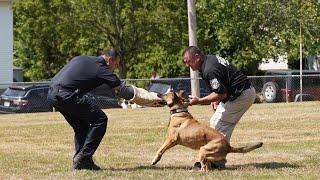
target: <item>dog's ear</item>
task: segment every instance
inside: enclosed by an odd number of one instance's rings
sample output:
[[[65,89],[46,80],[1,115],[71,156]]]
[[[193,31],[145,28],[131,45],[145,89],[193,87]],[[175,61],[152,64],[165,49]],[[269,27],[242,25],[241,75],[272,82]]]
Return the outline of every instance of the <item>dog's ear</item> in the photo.
[[[173,91],[174,96],[174,100],[175,99],[179,98],[178,94],[174,92]]]
[[[162,105],[166,105],[167,104],[164,98],[165,94],[159,93],[157,93],[157,97],[161,98],[162,100],[163,101],[159,101],[158,104]]]
[[[170,89],[169,87],[165,93],[166,94],[171,93],[169,92],[173,92],[173,88],[171,86]]]
[[[184,97],[184,90],[180,90],[178,94],[179,97],[182,98]]]

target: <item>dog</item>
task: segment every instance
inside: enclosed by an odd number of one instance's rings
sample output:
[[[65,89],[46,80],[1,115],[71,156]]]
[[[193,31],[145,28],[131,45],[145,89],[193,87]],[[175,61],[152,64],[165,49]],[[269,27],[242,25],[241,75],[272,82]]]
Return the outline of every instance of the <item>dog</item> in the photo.
[[[228,153],[246,153],[258,148],[259,148],[263,145],[262,141],[253,145],[236,148],[231,146],[225,138],[223,134],[212,128],[205,125],[199,123],[188,111],[188,107],[189,103],[183,100],[183,93],[181,90],[177,95],[172,89],[165,94],[159,94],[158,96],[164,100],[170,109],[171,116],[169,120],[168,129],[168,133],[165,141],[158,151],[152,162],[152,165],[155,165],[161,158],[165,151],[177,145],[185,146],[199,151],[198,157],[201,164],[201,171],[206,171],[211,170],[211,162],[219,161],[225,159]]]

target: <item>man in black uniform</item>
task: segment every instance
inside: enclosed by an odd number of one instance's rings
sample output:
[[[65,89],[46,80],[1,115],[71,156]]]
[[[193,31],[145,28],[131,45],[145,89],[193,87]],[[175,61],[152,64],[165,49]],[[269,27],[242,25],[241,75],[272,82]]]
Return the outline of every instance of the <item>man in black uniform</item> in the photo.
[[[118,53],[112,49],[108,49],[103,55],[98,57],[92,56],[81,56],[75,57],[51,80],[50,87],[48,94],[48,101],[52,103],[55,108],[61,113],[73,129],[75,134],[74,138],[75,144],[75,154],[73,160],[73,169],[83,169],[98,170],[101,168],[95,164],[92,157],[99,145],[106,131],[108,118],[97,103],[87,95],[88,92],[103,84],[107,84],[110,88],[118,92],[119,96],[132,101],[140,105],[154,106],[161,100],[155,93],[150,93],[144,89],[135,87],[136,86],[122,84],[118,77],[113,72],[118,64]]]
[[[201,76],[205,81],[212,93],[207,96],[201,98],[194,96],[189,96],[191,105],[211,103],[218,104],[214,113],[210,120],[210,126],[225,135],[226,139],[230,141],[232,133],[236,125],[242,116],[254,102],[255,98],[255,90],[251,85],[248,79],[242,72],[238,70],[226,60],[223,58],[218,56],[210,55],[204,56],[200,49],[194,46],[190,46],[183,52],[182,56],[185,64],[193,70],[199,70]],[[226,159],[218,163],[212,165],[215,167],[220,168],[225,168]],[[201,164],[196,162],[195,166],[199,166]]]

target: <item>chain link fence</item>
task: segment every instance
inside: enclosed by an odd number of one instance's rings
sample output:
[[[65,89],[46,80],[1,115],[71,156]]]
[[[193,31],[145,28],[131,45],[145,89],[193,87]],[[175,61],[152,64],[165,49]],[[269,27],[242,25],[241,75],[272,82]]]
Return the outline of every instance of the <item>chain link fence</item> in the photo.
[[[250,80],[258,93],[257,96],[260,102],[266,102],[270,103],[277,102],[288,102],[311,101],[320,101],[320,76],[318,73],[313,75],[302,75],[302,79],[299,75],[263,76],[253,76],[249,77]]]
[[[316,101],[320,100],[320,74],[316,75],[303,75],[301,80],[300,75],[252,76],[248,77],[252,84],[255,88],[257,93],[256,98],[256,103],[290,102],[311,101]],[[8,113],[43,112],[52,111],[53,107],[47,102],[46,98],[49,87],[49,82],[20,82],[22,83],[4,84],[0,84],[0,93],[2,94],[0,98],[0,113]],[[129,84],[130,84],[155,92],[159,92],[163,93],[170,87],[176,91],[183,90],[187,99],[191,92],[191,78],[162,78],[153,80],[147,79],[128,79],[122,80]],[[90,98],[95,99],[102,108],[121,108],[130,103],[121,99],[115,95],[107,85],[103,85],[87,94]],[[200,96],[202,97],[210,94],[210,91],[203,80],[199,79],[200,91]],[[302,86],[300,87],[301,82]]]

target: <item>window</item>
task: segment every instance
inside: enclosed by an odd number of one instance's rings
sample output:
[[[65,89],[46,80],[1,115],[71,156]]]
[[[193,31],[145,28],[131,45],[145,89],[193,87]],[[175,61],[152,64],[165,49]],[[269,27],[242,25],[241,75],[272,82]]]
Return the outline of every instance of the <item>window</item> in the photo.
[[[15,89],[7,88],[5,92],[2,94],[6,96],[19,97],[23,97],[26,93],[26,91],[21,89]]]

